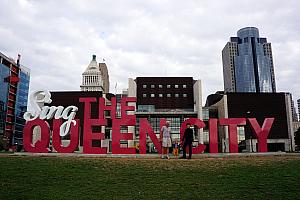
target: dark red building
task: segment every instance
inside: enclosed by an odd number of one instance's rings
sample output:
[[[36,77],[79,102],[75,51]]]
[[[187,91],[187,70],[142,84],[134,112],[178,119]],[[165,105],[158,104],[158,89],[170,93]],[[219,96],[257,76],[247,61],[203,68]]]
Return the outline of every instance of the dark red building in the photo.
[[[141,105],[151,105],[155,106],[155,109],[187,109],[194,110],[194,94],[193,89],[194,81],[192,77],[137,77],[135,81],[137,86],[137,105],[141,107]]]

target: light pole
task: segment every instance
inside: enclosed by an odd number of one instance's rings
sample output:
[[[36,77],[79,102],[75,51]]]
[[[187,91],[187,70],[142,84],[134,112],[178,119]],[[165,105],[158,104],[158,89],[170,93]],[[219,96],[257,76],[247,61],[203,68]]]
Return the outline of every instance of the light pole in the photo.
[[[252,138],[252,134],[251,132],[250,139],[250,143],[251,147],[250,151],[253,152],[253,143]],[[249,118],[249,115],[252,113],[248,110],[246,113],[247,118]]]

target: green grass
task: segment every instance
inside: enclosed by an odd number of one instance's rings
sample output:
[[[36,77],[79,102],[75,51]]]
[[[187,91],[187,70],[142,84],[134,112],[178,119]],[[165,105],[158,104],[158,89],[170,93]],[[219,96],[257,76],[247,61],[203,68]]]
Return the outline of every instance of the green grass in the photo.
[[[300,199],[300,157],[286,157],[282,156],[270,157],[224,158],[209,158],[190,160],[129,159],[119,158],[66,158],[1,156],[0,161],[0,199],[116,199],[230,199]]]
[[[2,150],[0,150],[0,154],[13,154],[13,153],[8,151]]]

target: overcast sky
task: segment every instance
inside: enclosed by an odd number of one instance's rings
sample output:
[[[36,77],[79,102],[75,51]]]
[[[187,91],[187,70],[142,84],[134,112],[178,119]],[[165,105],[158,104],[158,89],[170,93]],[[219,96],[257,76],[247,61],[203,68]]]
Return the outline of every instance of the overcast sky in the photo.
[[[98,63],[104,58],[109,70],[111,92],[115,92],[116,81],[118,92],[127,87],[128,77],[147,76],[189,76],[202,80],[203,94],[203,100],[210,94],[223,89],[223,79],[221,51],[231,36],[236,36],[236,32],[241,28],[248,26],[254,26],[260,29],[260,37],[266,37],[272,44],[277,90],[292,93],[295,100],[300,98],[300,6],[300,0],[253,0],[249,1],[233,0],[220,1],[206,0],[191,1],[159,0],[148,1],[144,0],[127,1],[105,0],[84,0],[80,1],[72,0],[35,1],[17,0],[0,0],[1,5],[0,20],[0,51],[10,57],[16,58],[18,53],[22,54],[21,63],[31,69],[31,90],[41,89],[58,90],[78,90],[81,83],[81,75],[91,60],[92,54],[96,54]]]

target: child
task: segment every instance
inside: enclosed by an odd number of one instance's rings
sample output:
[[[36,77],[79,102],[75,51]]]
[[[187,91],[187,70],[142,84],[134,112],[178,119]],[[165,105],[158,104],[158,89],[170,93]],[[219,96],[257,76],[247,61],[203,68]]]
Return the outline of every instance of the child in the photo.
[[[175,157],[176,159],[178,157],[179,153],[179,146],[178,141],[176,138],[173,144],[173,154]]]

